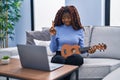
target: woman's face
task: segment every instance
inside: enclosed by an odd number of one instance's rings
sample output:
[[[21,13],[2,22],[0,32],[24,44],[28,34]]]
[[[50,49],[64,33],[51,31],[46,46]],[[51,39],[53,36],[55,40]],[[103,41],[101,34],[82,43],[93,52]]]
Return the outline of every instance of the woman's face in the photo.
[[[71,19],[72,21],[70,14],[68,13],[64,13],[62,17],[62,21],[66,26],[70,26],[71,24]]]

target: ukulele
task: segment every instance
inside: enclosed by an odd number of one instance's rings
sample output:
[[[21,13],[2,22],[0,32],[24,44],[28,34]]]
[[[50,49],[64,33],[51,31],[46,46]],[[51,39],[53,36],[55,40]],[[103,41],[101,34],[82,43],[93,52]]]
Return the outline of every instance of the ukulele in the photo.
[[[106,44],[102,43],[101,45],[100,43],[97,45],[95,45],[91,47],[88,47],[80,48],[80,46],[76,45],[72,45],[64,44],[61,49],[61,56],[65,57],[63,58],[67,58],[67,57],[72,55],[73,54],[80,54],[82,52],[86,51],[91,54],[93,54],[93,53],[97,51],[95,50],[103,51],[107,48]]]

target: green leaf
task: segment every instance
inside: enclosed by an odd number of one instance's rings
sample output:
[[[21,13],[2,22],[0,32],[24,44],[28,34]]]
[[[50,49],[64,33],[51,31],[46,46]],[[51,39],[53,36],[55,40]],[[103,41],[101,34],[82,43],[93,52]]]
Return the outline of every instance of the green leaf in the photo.
[[[7,56],[3,56],[2,59],[9,59],[11,57]]]
[[[7,37],[5,37],[7,33],[10,37],[12,40],[13,36],[11,35],[14,35],[13,30],[14,32],[15,23],[19,20],[21,16],[20,11],[21,4],[23,0],[0,0],[0,38],[2,38],[2,39]]]

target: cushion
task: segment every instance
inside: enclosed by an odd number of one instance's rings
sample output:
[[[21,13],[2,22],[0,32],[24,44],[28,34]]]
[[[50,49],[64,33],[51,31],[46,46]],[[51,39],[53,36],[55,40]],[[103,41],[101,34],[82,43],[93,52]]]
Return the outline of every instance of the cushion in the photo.
[[[35,44],[33,40],[34,39],[45,41],[49,41],[50,39],[50,35],[48,30],[44,30],[42,31],[28,31],[26,32],[26,36],[27,40],[26,38],[26,44],[32,45],[36,45]]]
[[[92,80],[97,79],[101,80],[103,78],[108,74],[119,67],[120,67],[120,60],[113,59],[101,58],[84,58],[84,63],[79,69],[79,79],[81,80],[85,79],[86,80],[90,80],[88,79]],[[75,75],[74,73],[72,78],[74,78],[71,80],[75,80]]]
[[[8,55],[9,56],[13,56],[18,55],[17,47],[10,47],[8,48],[1,48],[0,51],[0,58],[1,60],[2,56]]]
[[[35,39],[34,38],[35,45],[44,46],[46,46],[48,55],[51,56],[52,56],[56,53],[53,53],[50,49],[49,44],[50,46],[50,41],[43,41]]]
[[[84,42],[84,46],[89,46],[90,44],[89,45],[90,39],[90,38],[92,26],[86,26],[84,27],[85,31]]]
[[[120,59],[120,50],[119,52],[120,46],[120,42],[119,44],[120,40],[120,36],[119,38],[120,32],[120,27],[114,27],[116,26],[112,27],[94,27],[92,35],[91,46],[99,43],[105,43],[107,45],[107,49],[103,52],[97,51],[93,54],[89,55],[89,57],[98,57],[111,58]]]

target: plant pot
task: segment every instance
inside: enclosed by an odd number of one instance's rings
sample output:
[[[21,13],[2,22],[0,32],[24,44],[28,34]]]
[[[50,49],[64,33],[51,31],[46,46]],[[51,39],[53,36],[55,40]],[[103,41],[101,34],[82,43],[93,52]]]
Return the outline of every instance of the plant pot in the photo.
[[[9,64],[10,62],[10,58],[8,59],[1,59],[1,63],[4,64]]]

